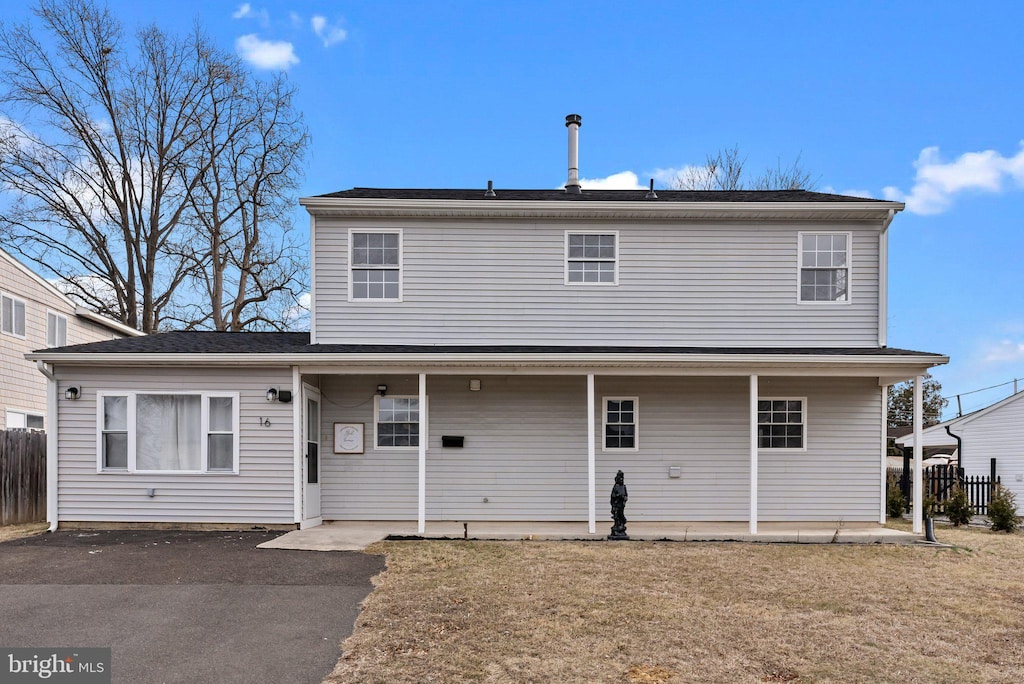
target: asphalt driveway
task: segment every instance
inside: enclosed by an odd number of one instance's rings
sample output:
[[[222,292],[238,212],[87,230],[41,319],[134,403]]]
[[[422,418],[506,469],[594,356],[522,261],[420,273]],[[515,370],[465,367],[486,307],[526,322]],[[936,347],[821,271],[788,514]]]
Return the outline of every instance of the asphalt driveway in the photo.
[[[258,549],[254,546],[278,535],[258,532],[62,531],[0,544],[0,647],[112,647],[112,681],[138,683],[162,682],[287,683],[319,682],[331,671],[340,654],[340,642],[351,633],[361,600],[373,589],[369,578],[385,569],[383,557],[351,552],[319,552]]]

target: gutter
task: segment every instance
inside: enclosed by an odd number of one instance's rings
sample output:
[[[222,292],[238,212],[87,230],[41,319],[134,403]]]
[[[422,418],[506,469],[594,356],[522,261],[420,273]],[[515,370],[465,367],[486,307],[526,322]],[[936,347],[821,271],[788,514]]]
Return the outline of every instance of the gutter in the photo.
[[[76,306],[75,311],[75,315],[92,321],[113,330],[128,336],[136,337],[146,335],[143,332],[97,313],[83,306]]]

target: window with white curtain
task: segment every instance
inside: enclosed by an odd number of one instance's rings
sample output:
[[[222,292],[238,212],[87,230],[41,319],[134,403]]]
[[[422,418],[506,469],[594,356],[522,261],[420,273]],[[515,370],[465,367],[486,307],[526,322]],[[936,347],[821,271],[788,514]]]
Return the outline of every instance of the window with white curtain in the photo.
[[[5,293],[0,295],[0,332],[22,338],[26,337],[26,325],[25,321],[26,309],[25,301]]]
[[[98,453],[100,470],[109,471],[146,472],[238,472],[238,394],[227,393],[101,393],[98,404]]]
[[[47,315],[47,347],[62,347],[67,345],[67,317],[48,310]]]

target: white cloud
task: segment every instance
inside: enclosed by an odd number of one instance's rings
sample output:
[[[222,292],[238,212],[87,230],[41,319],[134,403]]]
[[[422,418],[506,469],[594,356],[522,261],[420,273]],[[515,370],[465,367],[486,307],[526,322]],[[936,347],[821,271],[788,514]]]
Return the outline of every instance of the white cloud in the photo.
[[[294,327],[297,322],[306,320],[310,317],[311,299],[311,295],[308,291],[299,296],[296,304],[285,308],[282,313],[283,318],[286,323]]]
[[[581,178],[579,182],[583,189],[594,190],[627,190],[644,189],[645,186],[640,185],[637,174],[631,171],[623,171],[603,178],[589,179]]]
[[[304,22],[302,16],[294,11],[290,11],[288,16],[293,28],[298,28],[302,26]]]
[[[886,199],[905,202],[909,211],[919,214],[938,214],[948,210],[957,194],[967,192],[1001,193],[1005,190],[1007,181],[1012,179],[1017,186],[1024,187],[1024,140],[1015,156],[1006,157],[994,150],[965,153],[953,161],[946,162],[942,160],[938,147],[929,147],[922,150],[914,165],[916,169],[915,183],[908,194],[891,185],[882,190]]]
[[[832,186],[826,186],[821,189],[821,192],[829,194],[836,194],[846,196],[868,198],[874,198],[873,194],[870,190],[853,188],[849,189],[837,190]]]
[[[347,35],[347,31],[341,27],[340,23],[330,24],[325,16],[319,15],[315,15],[310,18],[310,23],[313,31],[321,40],[325,48],[346,40]]]
[[[989,346],[982,360],[987,363],[1024,362],[1024,342],[1015,342],[1005,339],[997,343]]]
[[[235,48],[240,57],[257,68],[273,70],[279,69],[284,70],[299,63],[299,58],[295,55],[293,43],[283,41],[263,40],[255,34],[246,34],[236,39]]]
[[[266,9],[254,10],[250,3],[242,3],[232,15],[232,19],[255,19],[259,21],[261,25],[265,26],[269,25],[269,14]]]

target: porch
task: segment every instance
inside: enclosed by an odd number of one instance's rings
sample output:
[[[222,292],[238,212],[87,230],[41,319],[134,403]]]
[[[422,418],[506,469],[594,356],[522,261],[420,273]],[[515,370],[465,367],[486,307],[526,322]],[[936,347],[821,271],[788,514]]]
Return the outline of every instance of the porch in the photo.
[[[417,521],[337,521],[291,532],[260,544],[258,548],[324,551],[359,551],[371,544],[392,537],[404,537],[443,540],[598,541],[606,538],[610,525],[603,525],[594,533],[589,533],[587,522],[554,522],[434,521],[426,523],[424,532],[419,533]],[[762,522],[757,533],[751,534],[747,522],[638,522],[627,525],[630,541],[795,543],[810,544],[844,543],[853,544],[910,544],[921,540],[923,536],[887,528],[873,523],[846,524],[838,526],[834,523],[804,523]]]

